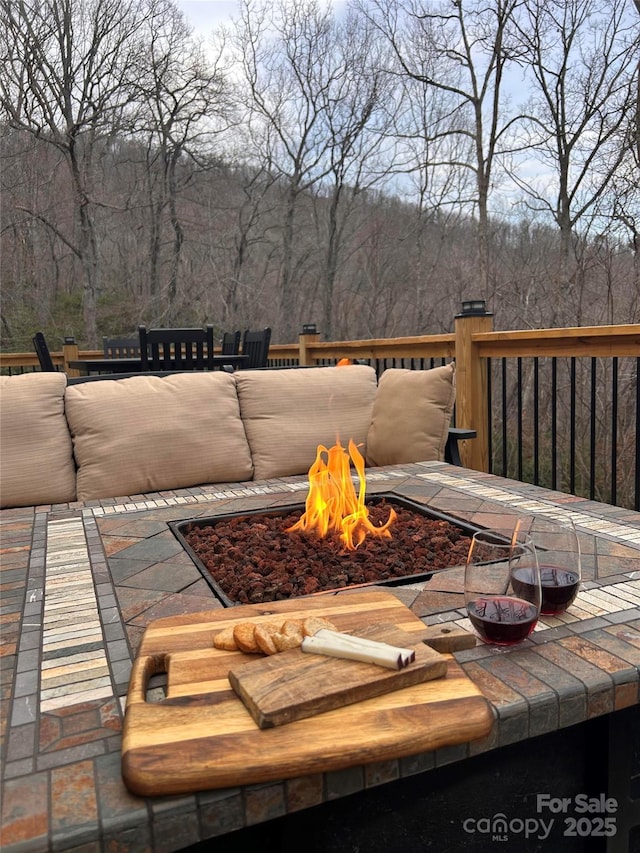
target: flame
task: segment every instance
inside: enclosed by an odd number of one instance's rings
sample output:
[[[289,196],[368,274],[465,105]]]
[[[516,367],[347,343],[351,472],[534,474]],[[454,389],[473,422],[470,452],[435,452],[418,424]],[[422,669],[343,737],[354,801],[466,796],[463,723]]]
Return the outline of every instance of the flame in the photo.
[[[379,527],[374,526],[369,519],[365,501],[366,487],[364,469],[366,464],[354,441],[350,440],[348,454],[339,441],[329,450],[323,445],[318,445],[316,458],[309,470],[309,489],[305,504],[305,511],[297,523],[288,529],[316,533],[323,538],[332,533],[338,534],[347,549],[354,550],[361,544],[369,533],[381,538],[392,538],[389,529],[396,517],[396,513],[391,508],[389,517],[385,524]],[[357,496],[351,474],[351,461],[355,468],[360,482]]]

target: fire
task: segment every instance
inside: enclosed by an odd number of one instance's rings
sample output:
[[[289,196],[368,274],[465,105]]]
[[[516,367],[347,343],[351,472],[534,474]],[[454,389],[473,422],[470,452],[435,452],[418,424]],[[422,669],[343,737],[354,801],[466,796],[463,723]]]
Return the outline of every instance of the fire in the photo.
[[[389,517],[384,525],[377,527],[370,522],[365,501],[366,488],[363,457],[354,442],[349,440],[349,454],[339,442],[329,449],[322,445],[318,445],[316,458],[309,471],[309,490],[305,503],[305,511],[298,522],[289,529],[315,533],[324,538],[330,533],[337,533],[347,549],[354,550],[363,542],[368,533],[381,538],[392,538],[389,529],[396,517],[396,513],[391,508]],[[359,489],[357,495],[351,475],[351,461],[355,467],[359,481]]]

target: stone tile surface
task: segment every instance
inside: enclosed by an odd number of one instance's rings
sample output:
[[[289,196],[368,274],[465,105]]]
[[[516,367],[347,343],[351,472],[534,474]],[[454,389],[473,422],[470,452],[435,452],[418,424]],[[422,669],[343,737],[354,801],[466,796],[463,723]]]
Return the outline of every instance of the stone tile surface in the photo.
[[[368,493],[394,491],[481,526],[510,526],[518,513],[537,512],[571,516],[578,529],[585,556],[584,587],[567,615],[542,618],[532,637],[516,648],[501,651],[482,643],[455,656],[489,701],[496,721],[489,736],[471,744],[454,744],[435,752],[273,783],[148,800],[131,795],[122,784],[120,748],[129,673],[146,626],[156,618],[222,607],[166,525],[168,521],[301,502],[308,486],[305,478],[180,490],[108,501],[4,511],[0,514],[0,734],[2,750],[2,849],[8,853],[32,851],[170,851],[407,777],[464,761],[492,750],[637,705],[640,667],[640,514],[437,462],[373,471]],[[454,624],[469,630],[462,594],[462,569],[436,575],[427,584],[397,589],[397,596],[428,624]]]

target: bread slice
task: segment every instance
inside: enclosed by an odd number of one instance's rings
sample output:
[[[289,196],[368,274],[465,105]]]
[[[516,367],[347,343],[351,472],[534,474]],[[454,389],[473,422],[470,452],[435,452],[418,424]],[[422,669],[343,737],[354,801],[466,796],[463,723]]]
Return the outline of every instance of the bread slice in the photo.
[[[254,632],[254,638],[259,648],[264,654],[269,655],[277,653],[278,649],[274,641],[274,637],[279,631],[279,626],[269,623],[256,625]]]
[[[245,653],[260,653],[260,649],[255,638],[255,623],[251,622],[242,622],[236,624],[233,629],[233,636],[238,648]]]
[[[302,634],[297,634],[293,633],[287,634],[280,632],[274,635],[274,643],[279,653],[287,650],[300,647],[302,642]]]
[[[239,649],[234,637],[234,629],[232,625],[216,633],[213,639],[213,644],[215,648],[227,651],[235,651]]]
[[[288,637],[295,639],[301,644],[303,639],[303,624],[302,620],[286,620],[281,627],[281,633]]]
[[[323,617],[315,616],[311,616],[303,619],[303,632],[304,636],[313,636],[318,631],[322,629],[337,630],[336,626],[329,620]]]

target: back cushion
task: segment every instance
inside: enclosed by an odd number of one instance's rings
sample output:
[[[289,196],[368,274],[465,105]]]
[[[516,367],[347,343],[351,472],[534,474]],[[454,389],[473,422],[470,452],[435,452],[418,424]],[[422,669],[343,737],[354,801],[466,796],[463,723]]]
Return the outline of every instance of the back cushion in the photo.
[[[218,482],[234,482],[252,479],[252,468],[249,450],[241,420],[233,375],[221,371],[185,373],[168,377],[138,376],[125,379],[81,383],[67,387],[65,404],[78,468],[77,481],[78,499],[85,500],[106,497],[124,496]]]
[[[381,375],[374,405],[371,425],[367,437],[367,465],[378,466],[425,461],[442,460],[455,400],[455,365],[451,364],[428,370],[388,369]]]
[[[46,372],[0,378],[0,506],[7,507],[71,502],[76,498],[76,480],[71,441],[64,412],[65,374]]]
[[[376,375],[372,367],[358,365],[339,367],[246,371],[240,370],[235,374],[241,413],[253,457],[255,479],[265,479],[307,473],[316,456],[319,443],[331,448],[338,438],[346,449],[351,438],[363,452],[376,392]]]

